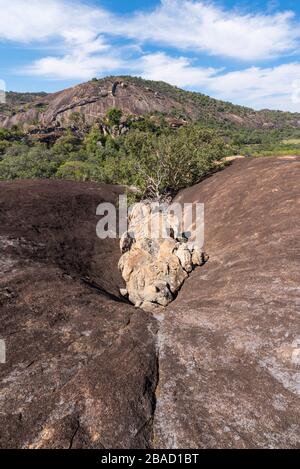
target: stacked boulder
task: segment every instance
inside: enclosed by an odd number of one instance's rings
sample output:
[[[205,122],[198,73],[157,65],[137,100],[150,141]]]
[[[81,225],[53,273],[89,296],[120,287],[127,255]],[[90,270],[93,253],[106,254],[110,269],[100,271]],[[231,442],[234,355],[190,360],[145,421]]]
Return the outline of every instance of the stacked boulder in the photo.
[[[148,311],[155,311],[167,306],[174,298],[186,279],[195,267],[204,264],[207,258],[202,249],[190,242],[184,233],[179,235],[179,223],[177,217],[168,211],[168,206],[143,202],[135,205],[130,214],[128,231],[123,234],[120,244],[122,255],[119,262],[119,268],[127,287],[121,290],[121,294],[126,297],[136,306]]]

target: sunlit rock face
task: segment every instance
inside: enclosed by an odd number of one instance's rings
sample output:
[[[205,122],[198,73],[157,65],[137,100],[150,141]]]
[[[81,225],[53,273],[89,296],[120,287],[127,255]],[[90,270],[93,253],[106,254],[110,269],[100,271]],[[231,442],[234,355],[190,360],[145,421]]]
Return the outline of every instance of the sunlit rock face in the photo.
[[[0,448],[77,448],[164,449],[270,448],[300,448],[299,302],[300,298],[300,156],[276,157],[238,159],[225,169],[196,185],[180,192],[173,201],[182,205],[201,201],[205,206],[205,249],[211,257],[204,267],[195,269],[184,282],[176,299],[165,308],[164,313],[152,314],[136,308],[119,298],[119,289],[123,282],[117,267],[120,256],[119,243],[113,238],[99,239],[96,235],[96,209],[101,202],[115,204],[124,189],[120,186],[53,180],[32,180],[0,181],[0,337],[6,345],[5,364],[0,363]],[[135,244],[127,234],[123,236],[125,255]]]
[[[155,311],[167,306],[174,298],[186,279],[195,267],[203,264],[207,258],[199,247],[189,241],[185,234],[180,231],[180,225],[178,217],[170,211],[168,205],[152,203],[146,201],[135,205],[129,217],[129,230],[123,234],[120,244],[122,255],[119,262],[119,267],[127,288],[121,290],[122,295],[127,297],[134,305],[148,311]]]

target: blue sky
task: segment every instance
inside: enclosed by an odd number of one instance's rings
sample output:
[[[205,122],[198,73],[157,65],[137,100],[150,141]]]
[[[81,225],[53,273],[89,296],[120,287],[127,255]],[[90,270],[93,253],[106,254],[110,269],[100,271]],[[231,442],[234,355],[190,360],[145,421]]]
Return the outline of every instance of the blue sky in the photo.
[[[56,91],[93,78],[109,75],[129,74],[155,80],[163,80],[180,87],[203,92],[211,96],[256,108],[270,108],[300,112],[300,2],[296,0],[253,0],[247,1],[221,0],[44,0],[0,0],[0,81],[4,81],[8,90],[23,91]]]

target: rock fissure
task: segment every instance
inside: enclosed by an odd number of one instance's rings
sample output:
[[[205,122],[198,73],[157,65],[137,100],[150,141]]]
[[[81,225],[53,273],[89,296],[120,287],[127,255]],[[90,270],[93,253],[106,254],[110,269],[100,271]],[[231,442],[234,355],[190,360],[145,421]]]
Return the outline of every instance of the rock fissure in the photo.
[[[121,298],[111,293],[90,279],[84,278],[79,279],[86,285],[90,288],[102,295],[103,295],[110,299],[114,301],[128,304],[130,302],[124,297]]]
[[[76,426],[74,431],[71,437],[70,442],[69,449],[72,449],[73,447],[74,441],[77,434],[80,428],[80,420],[81,419],[77,418]]]
[[[155,447],[155,438],[156,440],[155,433],[155,417],[157,408],[158,394],[160,378],[160,349],[159,342],[158,338],[160,333],[160,328],[159,321],[157,321],[158,323],[158,328],[156,336],[156,375],[155,386],[153,392],[153,405],[152,422],[151,441],[151,445],[154,449]]]

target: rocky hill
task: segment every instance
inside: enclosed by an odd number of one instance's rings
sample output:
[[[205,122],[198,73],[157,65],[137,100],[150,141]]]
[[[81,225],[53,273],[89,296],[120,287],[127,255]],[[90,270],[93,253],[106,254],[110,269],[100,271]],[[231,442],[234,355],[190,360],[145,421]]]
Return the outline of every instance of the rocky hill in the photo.
[[[191,273],[174,302],[156,316],[132,306],[118,293],[123,284],[117,264],[120,254],[117,240],[101,240],[96,237],[96,207],[101,201],[114,202],[122,188],[117,186],[49,180],[0,182],[0,337],[6,341],[7,364],[0,364],[0,448],[298,448],[300,443],[299,420],[299,325],[300,195],[299,191],[300,157],[241,159],[197,185],[180,192],[176,200],[181,203],[205,202],[205,249],[209,255],[208,263]]]
[[[199,121],[206,124],[215,125],[234,125],[238,127],[264,129],[291,127],[296,128],[300,127],[300,114],[264,110],[257,112],[251,109],[214,99],[200,93],[185,91],[162,82],[156,82],[128,76],[120,76],[95,80],[52,94],[28,94],[8,93],[6,105],[0,105],[0,126],[9,128],[15,125],[31,125],[44,127],[63,126],[68,126],[76,120],[89,124],[104,116],[109,108],[114,107],[120,108],[125,116],[132,115],[138,116],[147,115],[163,114],[174,120],[174,125],[179,125],[184,121]]]

